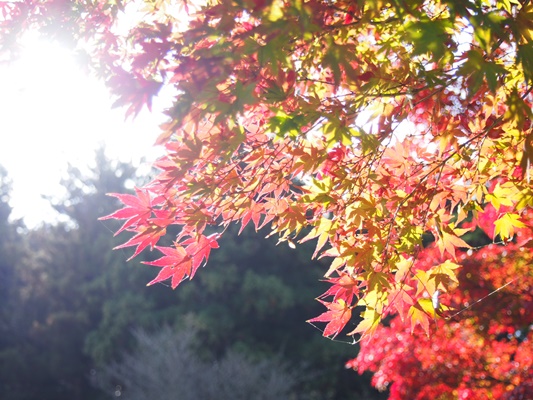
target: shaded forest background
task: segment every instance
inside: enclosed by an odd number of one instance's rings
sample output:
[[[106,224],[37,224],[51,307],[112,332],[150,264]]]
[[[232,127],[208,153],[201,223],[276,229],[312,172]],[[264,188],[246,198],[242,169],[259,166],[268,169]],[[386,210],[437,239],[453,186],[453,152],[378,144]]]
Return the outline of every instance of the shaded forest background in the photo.
[[[111,192],[123,192],[146,179],[136,176],[132,166],[107,159],[103,150],[96,153],[96,167],[86,176],[71,166],[64,184],[68,193],[67,198],[51,200],[62,221],[30,230],[20,221],[10,221],[10,181],[5,171],[0,171],[0,364],[0,398],[7,400],[48,399],[62,400],[101,399],[116,397],[136,399],[133,386],[120,381],[120,366],[140,358],[142,367],[167,369],[151,377],[151,383],[174,399],[185,399],[184,392],[178,394],[165,380],[175,380],[172,374],[187,376],[184,365],[199,379],[197,387],[205,386],[201,380],[223,384],[225,380],[248,380],[258,392],[273,392],[272,379],[286,379],[293,399],[376,399],[386,397],[370,388],[369,379],[343,367],[345,361],[356,356],[358,347],[325,340],[319,332],[304,322],[322,311],[320,304],[311,300],[324,291],[320,266],[309,261],[313,245],[291,249],[284,245],[276,246],[276,238],[263,239],[266,233],[246,229],[239,237],[237,227],[225,237],[204,271],[174,291],[164,285],[145,286],[155,275],[154,267],[140,265],[141,258],[128,263],[129,252],[111,250],[125,239],[112,237],[119,225],[97,220],[119,207],[115,199],[105,195]],[[179,355],[175,368],[164,364],[172,360],[171,346]],[[265,377],[265,373],[273,370],[279,375]],[[152,255],[146,252],[144,261]]]

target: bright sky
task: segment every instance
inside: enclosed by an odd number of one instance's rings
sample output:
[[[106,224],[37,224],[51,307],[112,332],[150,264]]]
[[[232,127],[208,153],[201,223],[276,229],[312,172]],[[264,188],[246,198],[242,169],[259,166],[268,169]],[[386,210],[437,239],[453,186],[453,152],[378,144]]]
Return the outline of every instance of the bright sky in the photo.
[[[93,161],[95,149],[104,142],[108,157],[128,162],[138,162],[143,155],[152,161],[162,151],[152,146],[159,132],[158,125],[164,120],[161,114],[144,112],[133,121],[124,121],[124,109],[111,109],[112,100],[103,83],[84,74],[71,54],[60,46],[32,38],[25,41],[25,50],[20,59],[9,66],[0,65],[0,164],[6,168],[13,183],[12,205],[14,209],[12,216],[16,218],[23,217],[28,226],[35,226],[44,220],[51,221],[56,215],[42,195],[58,195],[62,193],[60,181],[65,175],[67,163],[82,167]]]

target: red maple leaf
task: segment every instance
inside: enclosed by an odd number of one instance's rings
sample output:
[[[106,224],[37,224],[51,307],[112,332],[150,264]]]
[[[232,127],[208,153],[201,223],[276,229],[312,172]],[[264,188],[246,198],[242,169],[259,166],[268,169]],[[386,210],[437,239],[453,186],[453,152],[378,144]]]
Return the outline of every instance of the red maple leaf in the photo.
[[[192,261],[185,248],[181,246],[175,247],[164,247],[156,246],[156,249],[162,252],[164,256],[154,261],[148,262],[142,262],[147,265],[157,266],[162,268],[156,277],[148,283],[148,286],[164,281],[171,278],[171,285],[174,290],[186,277],[192,277]]]
[[[333,278],[327,279],[326,282],[333,284],[324,294],[319,297],[324,298],[328,296],[333,296],[334,301],[341,299],[350,304],[352,303],[353,297],[359,293],[359,289],[360,281],[355,280],[350,274],[345,273],[341,273],[341,276]]]
[[[125,243],[114,248],[115,249],[119,249],[132,246],[137,246],[135,251],[133,255],[128,259],[128,261],[132,259],[138,255],[144,249],[149,246],[153,248],[160,238],[166,233],[166,229],[157,226],[153,225],[139,231],[136,235],[131,238]]]
[[[135,188],[136,195],[112,193],[108,195],[118,198],[126,207],[106,216],[99,218],[99,220],[116,219],[126,219],[125,223],[122,226],[115,234],[115,236],[126,229],[130,228],[134,228],[141,223],[146,221],[151,216],[152,210],[152,202],[148,191]]]
[[[186,250],[192,261],[192,268],[190,274],[190,278],[192,278],[205,259],[207,261],[209,257],[211,249],[219,247],[217,240],[220,235],[218,234],[213,234],[209,236],[200,235],[197,239],[190,238],[182,242],[183,245],[187,245]]]
[[[162,82],[150,78],[146,78],[139,72],[130,73],[120,68],[115,68],[114,75],[108,80],[107,84],[117,96],[117,100],[113,103],[113,107],[118,107],[127,106],[125,114],[126,120],[129,116],[136,117],[145,105],[151,112],[152,101],[153,97],[157,95],[162,86]]]
[[[327,337],[328,336],[336,337],[342,330],[351,318],[352,310],[348,303],[341,299],[340,299],[335,302],[327,302],[319,300],[323,305],[327,307],[329,311],[327,311],[316,317],[307,321],[308,322],[328,322],[323,332],[323,336]]]

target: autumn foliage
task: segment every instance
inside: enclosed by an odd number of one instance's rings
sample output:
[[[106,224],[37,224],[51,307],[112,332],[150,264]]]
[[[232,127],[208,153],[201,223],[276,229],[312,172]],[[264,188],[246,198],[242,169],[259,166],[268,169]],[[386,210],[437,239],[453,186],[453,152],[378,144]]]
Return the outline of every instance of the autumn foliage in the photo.
[[[497,397],[531,389],[531,251],[533,190],[530,181],[533,140],[531,121],[533,62],[533,3],[515,0],[355,1],[225,1],[189,2],[27,1],[0,4],[2,45],[11,44],[20,32],[34,27],[53,34],[59,25],[89,57],[129,115],[135,115],[163,89],[173,94],[158,142],[167,152],[154,166],[161,172],[134,196],[117,194],[125,207],[105,218],[125,219],[122,229],[134,235],[120,247],[134,247],[134,257],[147,247],[163,254],[149,265],[160,269],[151,284],[169,279],[173,288],[197,272],[230,224],[266,226],[291,246],[310,239],[316,241],[315,257],[330,260],[324,277],[331,287],[318,299],[327,310],[309,322],[323,324],[324,336],[337,337],[355,319],[356,323],[347,333],[363,340],[361,355],[348,365],[375,371],[375,385],[384,388],[392,381],[391,398],[437,398],[435,394],[463,398],[482,398],[491,391]],[[468,239],[479,226],[494,244],[481,248]],[[170,247],[157,245],[171,225],[181,229]],[[126,33],[121,28],[127,15],[141,15]],[[467,310],[460,310],[504,285],[508,285]],[[483,309],[497,303],[501,309]]]
[[[378,327],[372,339],[363,342],[357,358],[347,362],[346,367],[355,369],[362,373],[367,370],[374,371],[373,385],[381,389],[390,388],[390,399],[434,399],[438,398],[479,399],[499,398],[508,399],[528,398],[533,392],[533,352],[530,323],[533,312],[533,294],[530,280],[521,278],[530,274],[533,253],[529,250],[514,243],[504,246],[491,244],[473,252],[463,252],[457,256],[461,267],[457,276],[459,284],[454,291],[441,295],[440,303],[446,305],[447,311],[440,310],[428,327],[417,327],[413,332],[400,313]],[[415,265],[418,271],[426,271],[443,262],[442,257],[435,246],[423,251]],[[426,319],[422,318],[420,324],[426,324]],[[424,330],[429,330],[431,335],[426,335]],[[533,216],[530,210],[528,220]]]

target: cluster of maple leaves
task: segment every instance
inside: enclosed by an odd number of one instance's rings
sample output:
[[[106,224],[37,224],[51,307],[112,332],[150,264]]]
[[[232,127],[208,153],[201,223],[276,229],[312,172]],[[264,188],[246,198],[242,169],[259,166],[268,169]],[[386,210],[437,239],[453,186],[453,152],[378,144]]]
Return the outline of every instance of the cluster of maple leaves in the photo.
[[[441,308],[434,315],[429,336],[420,328],[412,330],[400,313],[378,327],[372,338],[361,342],[360,352],[356,358],[347,362],[346,367],[374,373],[372,382],[375,387],[390,390],[390,399],[431,399],[435,398],[480,399],[496,398],[509,399],[528,398],[533,392],[533,331],[531,322],[533,314],[533,292],[531,288],[531,267],[533,253],[530,247],[524,247],[516,242],[505,245],[491,244],[475,251],[461,252],[458,256],[460,271],[457,276],[457,286],[453,291],[440,295]],[[421,253],[415,267],[420,271],[427,271],[444,260],[435,246],[430,246]],[[531,210],[525,217],[529,222],[533,217]]]
[[[388,351],[374,354],[364,347],[354,367],[376,370],[376,386],[395,381],[391,396],[408,396],[401,375],[393,375],[407,364],[418,369],[430,363],[413,352],[403,360],[391,346],[408,350],[423,342],[448,358],[463,343],[457,337],[445,344],[459,324],[465,332],[477,332],[478,327],[446,320],[467,296],[469,275],[459,275],[460,259],[471,246],[464,237],[478,225],[486,230],[491,239],[509,248],[491,247],[493,255],[530,247],[533,223],[525,215],[533,204],[530,176],[533,156],[532,112],[533,46],[533,6],[529,1],[507,0],[464,1],[460,0],[373,1],[267,0],[179,2],[173,1],[28,1],[0,3],[0,43],[4,49],[23,31],[36,26],[46,32],[57,26],[91,56],[94,69],[101,74],[129,116],[137,114],[165,86],[176,90],[157,144],[166,147],[166,155],[154,164],[160,173],[134,195],[116,194],[126,207],[107,217],[126,220],[120,230],[134,233],[122,247],[134,247],[134,257],[147,247],[163,253],[161,258],[148,264],[161,269],[151,284],[169,279],[173,288],[198,271],[229,224],[268,226],[291,246],[300,241],[317,240],[315,257],[332,259],[325,276],[331,286],[319,299],[328,310],[309,322],[325,322],[324,336],[339,336],[356,312],[361,316],[349,335],[377,336]],[[532,274],[526,266],[509,274],[479,259],[484,250],[467,256],[497,272],[478,278],[496,286],[520,274],[521,285],[512,284],[522,296],[531,288]],[[157,246],[171,224],[181,228],[171,247]],[[519,387],[526,378],[518,371],[501,386],[507,392]],[[477,383],[471,380],[439,383],[458,390],[475,390]],[[134,11],[142,16],[125,35],[121,23]],[[437,370],[429,370],[415,379],[439,382]],[[493,353],[510,353],[529,341],[516,338],[513,351],[495,347]],[[531,314],[520,314],[525,324],[531,323]],[[423,249],[427,242],[435,242],[432,250]],[[478,342],[467,348],[480,349]],[[442,390],[430,385],[427,390]]]

